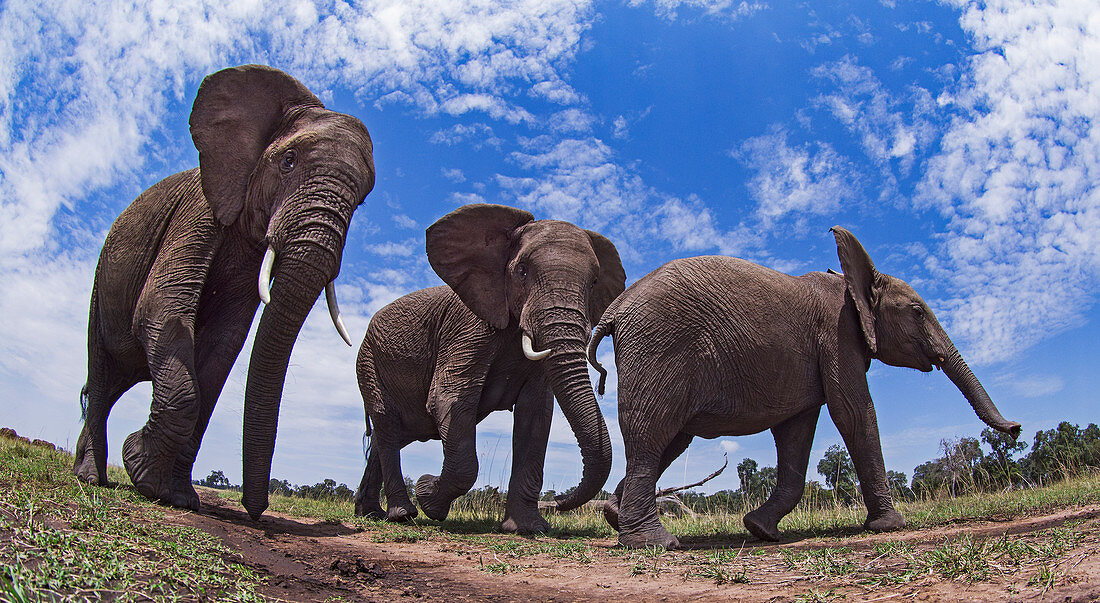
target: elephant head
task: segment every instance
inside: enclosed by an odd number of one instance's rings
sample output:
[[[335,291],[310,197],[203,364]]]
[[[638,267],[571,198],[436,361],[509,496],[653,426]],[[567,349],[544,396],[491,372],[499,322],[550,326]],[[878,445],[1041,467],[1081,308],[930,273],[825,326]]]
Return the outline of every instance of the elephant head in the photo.
[[[900,279],[878,272],[863,246],[849,231],[838,226],[833,228],[847,290],[855,305],[863,338],[871,357],[894,366],[907,367],[929,372],[935,367],[941,368],[971,404],[979,418],[991,427],[1017,438],[1021,428],[1020,424],[1003,418],[978,379],[974,375],[929,307],[910,285]]]
[[[497,329],[518,328],[519,334],[514,344],[521,347],[529,360],[544,362],[553,392],[580,445],[583,462],[582,480],[574,492],[557,500],[560,511],[574,508],[594,497],[606,481],[611,467],[611,448],[607,429],[589,381],[585,352],[591,329],[614,298],[625,289],[625,273],[614,245],[602,235],[557,220],[533,220],[531,213],[501,205],[478,204],[463,206],[434,223],[426,232],[426,252],[433,268],[475,314]]]
[[[254,519],[267,508],[268,484],[281,394],[292,346],[307,315],[322,290],[326,290],[333,319],[345,340],[351,345],[337,310],[332,282],[338,274],[347,231],[353,212],[373,187],[375,178],[372,142],[368,132],[357,118],[327,110],[316,96],[295,79],[278,70],[257,64],[222,70],[205,78],[197,93],[190,120],[191,135],[198,150],[202,191],[219,223],[260,249],[267,247],[259,274],[258,295],[267,304],[259,324],[249,367],[244,406],[244,486],[242,503]]]

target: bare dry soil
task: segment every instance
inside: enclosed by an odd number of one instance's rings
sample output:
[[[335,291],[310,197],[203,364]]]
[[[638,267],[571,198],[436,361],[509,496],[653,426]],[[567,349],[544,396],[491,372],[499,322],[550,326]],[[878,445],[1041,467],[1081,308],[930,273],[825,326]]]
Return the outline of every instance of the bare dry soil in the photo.
[[[1100,601],[1100,504],[1064,509],[1043,516],[1000,522],[966,522],[938,528],[879,534],[859,534],[768,543],[752,540],[712,543],[687,551],[627,551],[610,539],[589,541],[578,554],[556,554],[551,546],[539,553],[518,555],[503,553],[507,548],[459,538],[384,538],[368,529],[268,512],[258,523],[251,520],[237,504],[209,491],[201,491],[202,512],[169,512],[168,521],[199,528],[221,539],[245,564],[267,577],[264,595],[295,601],[363,600],[368,601],[420,600],[431,601],[687,601],[903,601],[907,600],[1030,601]],[[544,540],[492,533],[487,539],[499,543],[536,544]]]

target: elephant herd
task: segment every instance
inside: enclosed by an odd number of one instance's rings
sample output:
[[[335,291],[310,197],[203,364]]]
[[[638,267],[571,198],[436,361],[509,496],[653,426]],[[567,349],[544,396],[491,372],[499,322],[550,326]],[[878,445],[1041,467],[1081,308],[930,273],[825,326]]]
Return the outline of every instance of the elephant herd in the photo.
[[[626,275],[613,242],[599,234],[559,220],[536,220],[526,210],[478,203],[457,208],[426,229],[426,255],[445,285],[410,293],[376,312],[369,324],[355,366],[372,443],[355,501],[356,514],[402,522],[417,517],[400,469],[400,450],[414,440],[441,439],[445,459],[439,476],[422,475],[414,489],[424,515],[442,521],[454,499],[471,489],[478,474],[475,425],[493,410],[514,411],[513,462],[502,530],[531,534],[549,529],[537,506],[555,398],[580,444],[584,468],[579,486],[558,499],[558,510],[574,509],[597,495],[610,475],[611,442],[587,372],[590,362],[606,379],[595,353],[602,338],[612,334],[619,379],[618,410],[627,459],[626,473],[607,504],[607,515],[625,546],[679,546],[660,523],[654,494],[657,479],[694,439],[772,431],[778,451],[778,483],[766,502],[743,518],[748,531],[761,539],[778,539],[777,524],[800,500],[819,411],[826,405],[853,458],[868,512],[865,528],[884,531],[905,525],[889,496],[876,419],[865,376],[871,360],[927,371],[941,367],[988,426],[1017,436],[1021,426],[1002,417],[924,301],[904,281],[879,272],[855,236],[839,227],[833,229],[843,271],[790,276],[733,257],[707,256],[671,261],[626,288]],[[199,509],[190,474],[212,411],[262,300],[264,307],[251,353],[244,402],[242,504],[254,520],[265,511],[282,389],[293,344],[315,300],[324,290],[335,327],[350,345],[333,288],[352,215],[375,185],[373,145],[360,120],[331,110],[293,77],[270,67],[249,64],[208,75],[197,92],[189,122],[200,166],[165,178],[141,194],[113,223],[99,258],[90,302],[87,381],[80,395],[85,423],[75,449],[74,474],[88,483],[106,485],[107,417],[117,398],[139,381],[153,382],[148,422],[123,442],[122,460],[135,488],[148,498],[179,507]]]

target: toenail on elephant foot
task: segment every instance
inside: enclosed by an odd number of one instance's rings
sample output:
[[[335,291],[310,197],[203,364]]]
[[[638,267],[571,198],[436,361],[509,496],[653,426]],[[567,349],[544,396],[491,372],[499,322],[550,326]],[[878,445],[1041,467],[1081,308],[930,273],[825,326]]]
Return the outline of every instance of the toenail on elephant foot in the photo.
[[[631,548],[636,548],[659,547],[669,550],[680,548],[680,543],[678,539],[662,527],[657,529],[633,532],[620,532],[618,540],[620,545]]]
[[[173,506],[194,511],[200,510],[201,506],[200,498],[189,480],[181,477],[174,480],[171,490],[168,495],[167,503]]]
[[[906,523],[900,513],[892,509],[876,517],[869,517],[865,523],[865,529],[877,532],[891,531],[900,529],[905,527]]]
[[[433,520],[442,521],[446,519],[452,500],[441,496],[439,485],[440,476],[424,475],[418,479],[415,489],[417,501],[426,516]]]
[[[385,519],[391,522],[402,523],[410,521],[417,517],[418,511],[410,504],[409,506],[399,505],[390,508],[384,515]]]
[[[779,534],[777,526],[778,522],[766,517],[759,510],[755,510],[745,515],[743,519],[743,523],[750,533],[758,539],[770,541],[779,541]]]
[[[505,532],[510,532],[520,534],[529,534],[544,533],[550,531],[550,523],[536,511],[533,515],[529,514],[525,514],[507,515],[501,525],[501,530]]]
[[[92,455],[89,454],[85,456],[83,461],[78,464],[74,465],[73,472],[76,477],[82,482],[90,485],[107,486],[106,480],[100,480]]]
[[[368,503],[360,501],[355,501],[354,515],[379,520],[386,518],[386,512],[383,510],[378,502]]]

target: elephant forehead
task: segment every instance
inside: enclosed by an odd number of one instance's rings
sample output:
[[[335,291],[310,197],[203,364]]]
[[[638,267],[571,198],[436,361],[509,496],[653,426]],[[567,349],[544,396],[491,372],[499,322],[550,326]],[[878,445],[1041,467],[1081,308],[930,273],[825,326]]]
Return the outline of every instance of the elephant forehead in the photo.
[[[535,253],[544,252],[548,253],[569,252],[586,254],[594,256],[595,254],[588,236],[582,229],[570,223],[556,220],[539,220],[527,224],[521,227],[518,234],[519,253]]]

